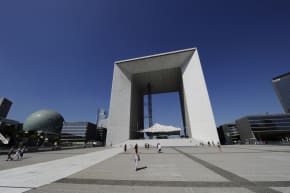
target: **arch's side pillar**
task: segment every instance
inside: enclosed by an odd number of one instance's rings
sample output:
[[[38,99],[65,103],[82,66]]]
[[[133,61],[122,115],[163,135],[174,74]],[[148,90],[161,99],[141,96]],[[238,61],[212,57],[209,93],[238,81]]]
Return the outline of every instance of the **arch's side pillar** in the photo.
[[[107,139],[106,141],[107,145],[113,145],[125,141],[129,139],[130,118],[131,104],[131,84],[130,75],[120,69],[119,65],[115,64],[114,67],[113,81],[111,95],[108,125]]]
[[[193,54],[189,62],[182,67],[183,90],[185,110],[186,121],[190,121],[185,125],[189,126],[191,137],[199,141],[213,141],[218,142],[219,140],[216,127],[212,110],[207,90],[206,85],[201,66],[198,54],[196,50]]]
[[[182,89],[182,103],[183,105],[181,111],[182,109],[182,114],[184,122],[184,127],[186,136],[190,137],[191,138],[192,138],[192,134],[191,129],[189,117],[188,107],[184,93],[184,86]]]
[[[143,100],[142,95],[139,90],[137,85],[136,87],[133,81],[131,84],[132,85],[131,90],[131,101],[130,120],[130,127],[128,128],[130,133],[129,139],[139,139],[140,133],[137,131],[142,130],[143,126],[143,122],[140,121],[140,117],[144,116],[143,115],[142,109],[143,110],[142,104],[143,106]]]

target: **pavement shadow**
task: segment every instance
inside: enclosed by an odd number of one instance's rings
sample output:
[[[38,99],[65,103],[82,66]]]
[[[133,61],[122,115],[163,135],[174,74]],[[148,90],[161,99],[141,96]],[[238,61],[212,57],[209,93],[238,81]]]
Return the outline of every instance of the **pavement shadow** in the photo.
[[[136,171],[142,170],[147,168],[147,166],[142,167],[136,168]]]
[[[15,158],[11,159],[13,160],[8,160],[9,161],[22,161],[23,160],[33,158],[31,157],[24,157],[19,159]],[[7,161],[7,159],[5,160]]]

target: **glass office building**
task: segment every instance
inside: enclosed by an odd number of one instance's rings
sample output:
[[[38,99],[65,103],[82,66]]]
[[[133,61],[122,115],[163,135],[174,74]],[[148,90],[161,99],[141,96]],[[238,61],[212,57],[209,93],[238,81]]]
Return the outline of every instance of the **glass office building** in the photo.
[[[279,141],[290,138],[290,114],[273,114],[271,115],[259,115],[247,116],[237,120],[236,121],[237,126],[239,130],[240,136],[241,139],[243,143],[249,143],[253,141],[266,141],[264,142],[274,141],[278,142]]]
[[[105,146],[106,145],[106,141],[107,129],[105,128],[97,128],[97,145],[101,146]]]
[[[235,144],[240,142],[240,134],[238,130],[237,125],[234,123],[227,123],[229,124],[224,124],[218,127],[217,129],[220,141],[220,142],[222,145],[231,144]]]
[[[87,143],[88,142],[92,142],[97,141],[97,134],[96,125],[92,123],[88,122],[64,122],[61,133],[61,139],[62,143],[66,143],[83,142]]]
[[[280,76],[273,78],[272,81],[273,87],[278,97],[283,108],[285,112],[286,113],[290,113],[290,72],[285,74],[284,74]]]

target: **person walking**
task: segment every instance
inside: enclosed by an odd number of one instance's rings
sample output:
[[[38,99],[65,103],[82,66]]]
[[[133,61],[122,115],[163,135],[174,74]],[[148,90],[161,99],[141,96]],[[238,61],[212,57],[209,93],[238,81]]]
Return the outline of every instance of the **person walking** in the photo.
[[[138,169],[138,163],[140,160],[140,156],[138,152],[138,145],[137,143],[134,147],[134,153],[135,151],[134,155],[135,167],[135,171],[139,170]]]
[[[221,151],[221,146],[219,142],[218,141],[217,146],[220,153]]]
[[[20,158],[22,159],[24,154],[25,148],[25,146],[23,146],[20,150]]]
[[[7,155],[8,156],[6,161],[12,160],[11,161],[14,159],[11,157],[14,152],[14,147],[11,147]]]
[[[159,143],[158,142],[157,147],[158,153],[161,153],[161,144]]]
[[[21,152],[20,148],[21,147],[17,148],[16,152],[15,153],[15,159],[16,157],[18,161],[20,158],[20,150]]]
[[[124,148],[124,152],[128,151],[127,150],[127,145],[125,143]]]

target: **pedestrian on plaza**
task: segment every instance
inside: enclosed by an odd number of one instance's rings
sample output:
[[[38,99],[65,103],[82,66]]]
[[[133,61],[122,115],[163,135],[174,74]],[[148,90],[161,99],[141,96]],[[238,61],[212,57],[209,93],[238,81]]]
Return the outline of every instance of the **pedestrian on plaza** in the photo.
[[[25,146],[23,146],[20,150],[20,158],[22,159],[24,154],[25,148]]]
[[[219,142],[218,141],[217,146],[220,153],[221,151],[221,146]]]
[[[135,167],[135,171],[139,170],[138,169],[138,163],[140,160],[140,156],[138,152],[138,145],[137,143],[134,147],[134,153],[135,151],[134,155]]]
[[[138,154],[138,144],[135,144],[134,148],[135,154]]]
[[[20,147],[18,148],[17,149],[15,153],[15,159],[16,157],[18,161],[20,158],[20,151],[21,151]]]
[[[145,148],[148,149],[149,149],[149,144],[147,143],[145,143]]]
[[[11,147],[7,155],[8,155],[7,160],[6,161],[12,160],[11,161],[14,159],[11,157],[14,152],[14,147]]]
[[[158,153],[161,153],[161,144],[159,143],[158,142],[157,147]]]
[[[127,145],[125,143],[124,148],[124,152],[128,151],[127,150]]]

